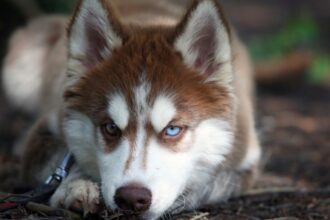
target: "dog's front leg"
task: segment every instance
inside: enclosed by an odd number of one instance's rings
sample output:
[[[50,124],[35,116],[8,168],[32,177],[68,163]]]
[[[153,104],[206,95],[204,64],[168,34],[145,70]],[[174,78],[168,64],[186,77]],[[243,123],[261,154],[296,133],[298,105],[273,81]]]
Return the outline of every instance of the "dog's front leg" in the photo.
[[[83,175],[77,166],[73,166],[67,177],[60,185],[53,195],[50,200],[50,205],[53,207],[70,209],[75,211],[79,211],[84,213],[84,215],[88,213],[95,213],[98,211],[100,202],[100,195],[99,188],[98,184],[92,181],[87,177]]]
[[[21,153],[22,157],[22,164],[21,171],[22,181],[32,186],[36,186],[42,182],[54,171],[61,161],[67,150],[65,143],[60,134],[52,123],[51,117],[46,117],[39,119],[31,129],[25,141],[22,145]],[[83,174],[75,164],[70,170],[68,175],[59,186],[50,200],[51,206],[55,207],[68,208],[84,212],[85,214],[89,212],[96,212],[99,204],[99,189],[98,185]]]

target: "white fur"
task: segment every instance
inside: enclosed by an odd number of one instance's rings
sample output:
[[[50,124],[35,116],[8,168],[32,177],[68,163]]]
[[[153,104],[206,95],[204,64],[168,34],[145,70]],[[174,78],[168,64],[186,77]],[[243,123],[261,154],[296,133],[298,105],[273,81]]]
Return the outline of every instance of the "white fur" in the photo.
[[[261,156],[261,149],[259,145],[259,142],[256,136],[252,133],[250,135],[249,134],[250,140],[247,147],[247,151],[244,158],[241,163],[240,165],[240,169],[243,170],[247,170],[251,168],[253,166],[258,164]]]
[[[3,83],[4,89],[9,97],[11,102],[18,107],[28,111],[34,113],[39,110],[40,99],[42,79],[44,57],[46,56],[46,52],[45,48],[41,47],[35,47],[35,45],[28,46],[27,44],[26,48],[22,48],[19,54],[13,59],[5,61],[3,72]],[[17,35],[21,33],[18,31]]]
[[[213,179],[217,169],[231,149],[232,138],[232,134],[227,123],[220,119],[209,119],[202,122],[194,131],[188,130],[183,138],[177,147],[180,151],[174,152],[161,145],[154,139],[150,142],[147,164],[147,172],[151,178],[148,182],[153,194],[152,207],[151,205],[149,216],[156,215],[163,212],[171,207],[181,194],[189,188],[194,190],[189,190],[189,195],[185,196],[186,208],[193,208],[197,206],[201,200],[212,188],[207,187]]]
[[[133,160],[129,169],[127,173],[139,172],[134,168],[141,168],[143,165],[143,156],[142,158],[144,148],[148,146],[145,145],[146,139],[146,134],[145,127],[148,117],[150,109],[150,107],[148,103],[147,102],[147,98],[150,92],[150,85],[147,81],[146,83],[144,76],[144,72],[142,76],[140,79],[140,83],[141,83],[138,87],[134,89],[136,109],[135,110],[137,113],[137,125],[136,142],[134,147],[130,146],[133,147]]]
[[[151,218],[155,218],[166,210],[166,208],[170,206],[180,191],[182,190],[183,184],[179,184],[180,180],[184,181],[189,174],[187,166],[190,166],[189,159],[192,155],[186,152],[176,153],[160,145],[153,137],[148,145],[149,146],[142,146],[148,148],[147,163],[146,170],[141,167],[143,151],[136,151],[135,156],[129,169],[126,173],[122,172],[127,158],[129,146],[127,140],[120,144],[118,149],[114,152],[108,155],[100,155],[103,170],[101,172],[102,177],[103,195],[107,204],[112,208],[116,208],[117,207],[113,199],[115,191],[119,187],[124,186],[132,182],[138,182],[142,184],[146,187],[151,190],[153,196],[152,205],[147,215]],[[182,144],[190,140],[189,134],[185,139]],[[141,142],[138,140],[137,145]]]
[[[121,130],[123,130],[127,127],[129,119],[129,112],[127,104],[125,98],[120,94],[116,94],[114,95],[113,95],[109,103],[109,113],[110,117]]]
[[[146,120],[146,111],[148,111],[149,107],[147,104],[147,96],[149,95],[150,91],[150,84],[147,82],[145,82],[144,72],[142,75],[140,79],[140,84],[138,87],[134,88],[133,87],[133,92],[135,95],[135,102],[136,108],[135,110],[140,117],[138,118],[143,118],[143,120]]]
[[[159,144],[155,138],[152,138],[148,147],[148,151],[146,175],[149,189],[152,191],[152,203],[148,214],[150,218],[157,217],[167,209],[170,207],[177,197],[183,190],[193,165],[194,156],[192,151],[187,151],[175,152]],[[191,132],[188,132],[179,145],[178,148],[184,149],[191,144]]]
[[[98,206],[100,202],[100,194],[98,184],[90,180],[85,179],[81,176],[81,172],[76,168],[78,167],[73,167],[70,172],[68,176],[59,187],[52,196],[50,200],[50,205],[53,207],[61,207],[70,208],[70,206],[75,205],[75,208],[78,208],[84,210],[84,215],[89,212],[94,213],[97,211]]]
[[[198,155],[202,155],[201,160],[207,161],[210,164],[219,164],[225,160],[224,156],[228,154],[232,148],[233,140],[233,134],[229,123],[224,120],[215,118],[211,118],[202,122],[197,128],[195,132],[195,140],[194,142],[196,146],[204,146],[201,148],[199,148]]]
[[[81,113],[74,111],[70,111],[65,119],[63,126],[66,142],[70,150],[75,156],[80,167],[96,180],[99,180],[100,177],[98,165],[97,163],[96,152],[101,150],[97,143],[95,137],[95,129],[91,119],[87,116]]]
[[[216,7],[212,1],[202,0],[197,7],[192,13],[183,33],[176,39],[175,44],[176,49],[182,53],[185,63],[189,66],[193,68],[198,55],[196,51],[192,47],[195,41],[202,36],[199,36],[199,32],[204,26],[212,24],[216,26],[212,27],[216,30],[217,47],[214,48],[215,52],[214,62],[221,63],[219,70],[214,74],[212,74],[210,80],[216,79],[223,84],[228,84],[232,79],[231,50],[229,38],[227,31],[223,22],[220,18],[217,11]],[[198,70],[203,73],[205,66]]]
[[[155,102],[151,111],[151,122],[153,126],[157,132],[161,132],[168,124],[173,118],[175,116],[176,112],[176,108],[172,101],[169,97],[165,96],[159,96],[155,101]]]
[[[102,194],[107,206],[114,208],[116,207],[113,198],[115,194],[116,189],[122,186],[121,179],[124,172],[125,165],[125,161],[126,161],[129,154],[129,148],[130,148],[128,140],[124,139],[121,143],[119,143],[115,150],[109,154],[105,154],[101,152],[98,152],[97,157],[98,165],[100,169],[102,192]]]
[[[150,107],[147,102],[147,98],[150,92],[150,83],[146,82],[144,77],[144,73],[142,73],[142,77],[140,79],[140,83],[141,83],[138,87],[134,89],[136,109],[135,110],[137,113],[137,127],[136,140],[135,147],[131,146],[132,149],[133,147],[133,156],[132,154],[133,159],[131,165],[128,170],[127,173],[139,172],[138,170],[142,168],[143,166],[143,151],[146,146],[146,134],[145,127],[149,113],[150,109]],[[131,180],[127,180],[128,183]]]
[[[224,161],[226,156],[231,152],[233,140],[233,132],[228,122],[222,119],[211,118],[202,122],[195,130],[194,134],[195,138],[192,145],[194,150],[194,162],[189,162],[194,164],[187,182],[185,199],[186,197],[186,208],[191,209],[196,208],[210,196],[217,197],[218,201],[222,199],[222,194],[212,195],[211,192],[215,187],[214,182],[219,169]],[[226,191],[226,185],[218,186],[220,191]]]

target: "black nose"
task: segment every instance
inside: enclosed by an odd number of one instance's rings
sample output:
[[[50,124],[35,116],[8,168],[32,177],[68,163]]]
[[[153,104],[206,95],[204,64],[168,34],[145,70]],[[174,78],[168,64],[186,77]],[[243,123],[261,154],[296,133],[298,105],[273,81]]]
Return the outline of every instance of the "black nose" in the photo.
[[[143,187],[131,186],[127,186],[125,187],[121,187],[117,189],[115,195],[114,199],[119,208],[124,209],[122,210],[137,211],[144,211],[148,210],[151,204],[151,201],[152,195],[151,191]]]

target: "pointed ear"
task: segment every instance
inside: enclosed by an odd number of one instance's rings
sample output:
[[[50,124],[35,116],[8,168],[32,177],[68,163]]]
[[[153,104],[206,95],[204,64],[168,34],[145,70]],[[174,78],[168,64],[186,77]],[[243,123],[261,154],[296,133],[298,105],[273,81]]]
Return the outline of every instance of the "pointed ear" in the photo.
[[[175,32],[174,45],[175,49],[180,52],[186,65],[196,70],[202,74],[206,74],[209,80],[220,80],[225,83],[231,82],[232,74],[231,60],[232,58],[231,51],[229,27],[225,19],[220,6],[216,0],[196,0],[191,8],[177,27]]]
[[[81,0],[78,5],[71,21],[68,34],[69,48],[69,60],[68,77],[79,78],[81,74],[92,68],[107,57],[109,57],[114,49],[122,45],[123,37],[123,31],[115,15],[107,0]]]

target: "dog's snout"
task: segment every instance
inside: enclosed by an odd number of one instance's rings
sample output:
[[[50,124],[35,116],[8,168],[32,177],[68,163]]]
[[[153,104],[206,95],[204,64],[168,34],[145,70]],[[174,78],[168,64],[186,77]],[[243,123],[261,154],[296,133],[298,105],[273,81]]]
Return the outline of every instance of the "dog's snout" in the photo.
[[[139,211],[144,211],[148,210],[151,204],[152,194],[150,190],[146,188],[142,187],[132,186],[124,186],[126,187],[121,187],[116,190],[115,197],[114,199],[119,208],[124,209],[122,210]]]

